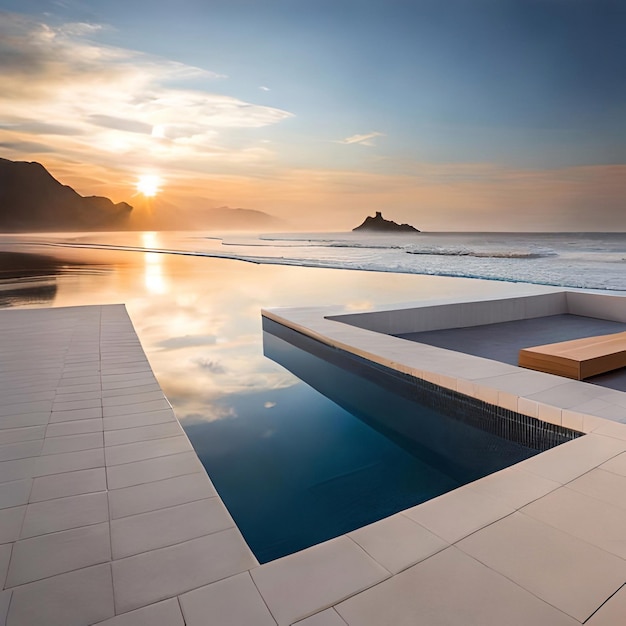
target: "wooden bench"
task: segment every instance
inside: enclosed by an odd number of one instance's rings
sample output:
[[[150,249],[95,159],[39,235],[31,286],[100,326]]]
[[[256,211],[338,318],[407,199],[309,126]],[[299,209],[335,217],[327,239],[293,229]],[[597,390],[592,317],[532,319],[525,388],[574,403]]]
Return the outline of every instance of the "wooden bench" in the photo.
[[[531,347],[520,350],[518,366],[580,380],[626,366],[626,331],[613,334],[591,337]]]

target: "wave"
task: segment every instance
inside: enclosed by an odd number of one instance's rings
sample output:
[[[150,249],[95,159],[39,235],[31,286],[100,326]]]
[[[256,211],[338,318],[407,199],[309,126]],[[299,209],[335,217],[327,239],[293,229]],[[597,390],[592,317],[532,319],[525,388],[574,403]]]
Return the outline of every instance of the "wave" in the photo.
[[[406,253],[416,255],[453,256],[466,256],[478,258],[526,259],[537,259],[558,256],[558,252],[550,251],[541,252],[537,251],[483,251],[468,249],[444,249],[438,248],[436,249],[404,250]]]
[[[227,251],[207,250],[188,250],[117,245],[81,242],[55,242],[47,245],[55,246],[127,251],[224,259],[250,263],[332,269],[371,271],[449,277],[479,279],[504,282],[525,283],[568,288],[626,291],[626,279],[621,266],[610,272],[608,263],[598,263],[593,269],[588,261],[575,264],[548,259],[553,255],[544,252],[541,257],[530,257],[529,254],[541,254],[536,252],[527,253],[521,258],[517,252],[481,254],[436,254],[428,253],[405,255],[406,250],[389,250],[389,254],[370,254],[342,256],[328,255],[317,257],[296,253],[286,256],[265,256]],[[499,254],[502,262],[495,264],[489,261]],[[523,261],[532,260],[530,264]]]

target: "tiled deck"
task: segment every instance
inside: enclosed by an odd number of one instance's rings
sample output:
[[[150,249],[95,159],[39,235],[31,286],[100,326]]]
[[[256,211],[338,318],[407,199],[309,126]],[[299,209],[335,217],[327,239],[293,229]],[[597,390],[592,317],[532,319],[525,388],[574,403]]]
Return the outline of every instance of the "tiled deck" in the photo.
[[[137,624],[168,625],[184,624],[181,607],[189,613],[186,624],[207,623],[193,615],[198,591],[186,598],[184,593],[237,574],[239,584],[253,586],[247,570],[258,565],[212,485],[157,382],[123,306],[92,306],[61,309],[0,311],[0,577],[4,591],[0,592],[0,624],[31,626],[67,626],[100,623],[130,626]]]
[[[61,309],[0,311],[0,579],[0,625],[114,626],[286,625],[333,626],[458,624],[464,626],[567,625],[614,626],[624,622],[626,603],[626,426],[581,412],[568,417],[554,398],[572,398],[561,378],[537,391],[537,380],[514,378],[517,368],[482,359],[478,368],[472,357],[408,342],[324,318],[316,309],[273,315],[303,331],[420,375],[507,402],[525,399],[509,378],[537,393],[553,392],[548,400],[534,400],[529,409],[571,420],[593,433],[360,530],[262,566],[257,564],[213,488],[154,377],[123,306],[96,306]],[[509,391],[501,391],[482,378],[508,379]],[[613,407],[626,395],[612,397]]]

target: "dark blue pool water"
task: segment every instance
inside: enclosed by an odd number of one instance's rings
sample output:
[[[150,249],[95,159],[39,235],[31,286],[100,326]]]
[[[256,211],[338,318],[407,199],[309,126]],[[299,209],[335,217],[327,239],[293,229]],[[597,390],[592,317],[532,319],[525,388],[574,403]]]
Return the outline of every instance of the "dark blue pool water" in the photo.
[[[208,423],[186,426],[186,431],[231,514],[260,562],[266,562],[337,536],[420,503],[480,477],[534,455],[538,450],[488,433],[419,404],[285,340],[267,332],[263,334],[265,354],[306,381],[275,391],[231,397],[228,406],[221,407],[229,417]]]

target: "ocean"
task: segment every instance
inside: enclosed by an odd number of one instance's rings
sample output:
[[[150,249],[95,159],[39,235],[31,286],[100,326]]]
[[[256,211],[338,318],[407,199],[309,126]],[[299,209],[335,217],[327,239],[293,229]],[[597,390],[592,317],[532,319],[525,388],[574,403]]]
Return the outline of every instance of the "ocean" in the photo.
[[[137,234],[85,234],[49,240],[64,246],[137,249],[229,259],[255,263],[456,277],[537,284],[573,288],[626,291],[626,233],[426,233],[387,235],[352,233],[301,233],[250,235],[230,234],[229,235],[193,233],[176,233],[144,234],[142,241],[136,242]]]

